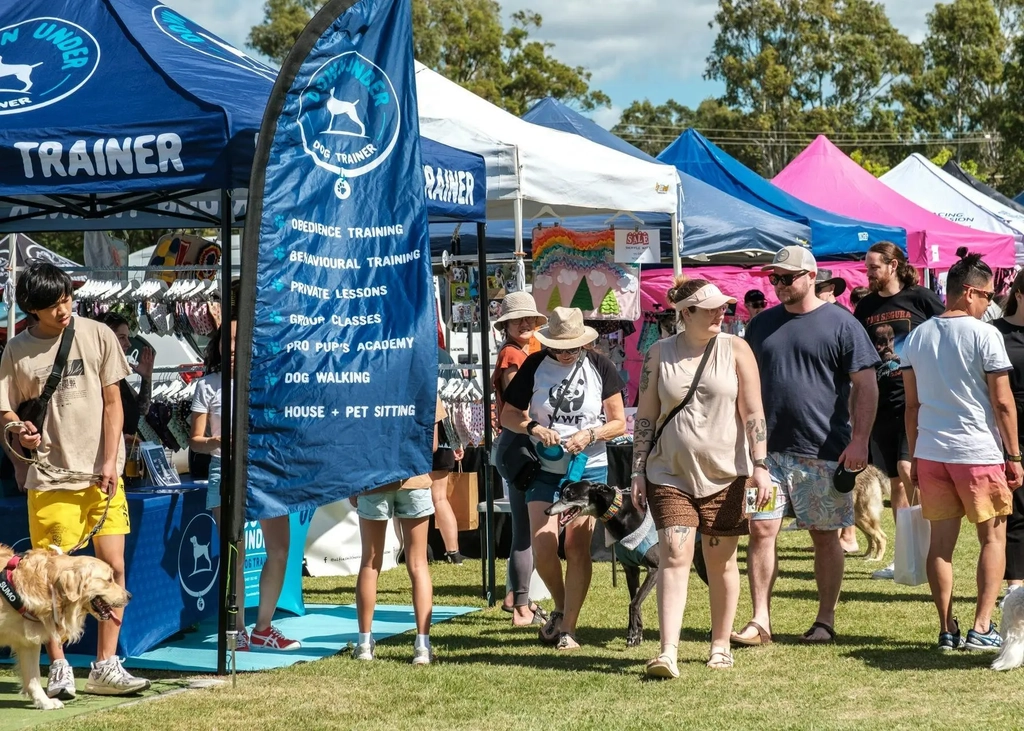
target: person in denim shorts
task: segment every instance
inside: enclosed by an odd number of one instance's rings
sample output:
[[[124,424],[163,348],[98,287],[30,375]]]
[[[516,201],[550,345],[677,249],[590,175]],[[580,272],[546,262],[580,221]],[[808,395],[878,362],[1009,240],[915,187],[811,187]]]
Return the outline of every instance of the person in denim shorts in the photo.
[[[374,659],[374,643],[371,630],[377,595],[378,578],[382,567],[387,527],[393,517],[398,518],[404,544],[405,561],[412,585],[413,603],[417,632],[412,663],[416,665],[429,665],[434,658],[429,638],[432,609],[432,585],[427,556],[429,518],[435,511],[431,490],[432,482],[429,473],[384,486],[349,499],[356,509],[359,519],[362,555],[356,590],[357,595],[358,641],[353,653],[353,659],[370,661]],[[438,448],[438,424],[448,415],[439,397],[436,403],[433,450]]]
[[[852,493],[842,494],[834,489],[832,476],[840,463],[849,471],[860,471],[868,464],[868,445],[876,409],[878,390],[875,371],[880,359],[861,324],[844,308],[829,305],[815,295],[816,261],[808,249],[792,245],[779,251],[766,270],[781,304],[765,311],[751,321],[746,337],[758,362],[768,431],[768,468],[772,481],[778,485],[774,510],[751,515],[748,569],[754,612],[751,622],[731,637],[736,644],[762,644],[771,640],[770,599],[778,568],[776,542],[782,518],[791,511],[799,528],[810,531],[815,553],[815,574],[819,603],[816,619],[802,638],[807,643],[831,642],[835,638],[834,622],[845,562],[840,540],[840,529],[854,524]]]

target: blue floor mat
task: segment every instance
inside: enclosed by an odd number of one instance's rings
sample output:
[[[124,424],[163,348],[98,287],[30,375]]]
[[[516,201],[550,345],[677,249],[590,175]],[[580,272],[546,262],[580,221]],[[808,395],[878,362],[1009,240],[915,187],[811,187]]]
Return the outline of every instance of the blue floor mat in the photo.
[[[281,652],[257,651],[237,653],[237,667],[239,671],[255,671],[279,668],[336,654],[350,643],[356,643],[358,633],[355,605],[307,605],[305,616],[276,618],[273,623],[288,637],[302,641],[302,648],[297,651]],[[216,672],[217,659],[216,642],[216,619],[201,624],[196,631],[184,633],[137,657],[127,658],[124,663],[128,668],[212,673]],[[378,640],[416,629],[412,606],[377,605],[373,625],[374,639]],[[434,606],[431,622],[435,624],[479,610],[477,607]],[[69,655],[68,660],[75,668],[88,668],[94,658],[80,655]]]

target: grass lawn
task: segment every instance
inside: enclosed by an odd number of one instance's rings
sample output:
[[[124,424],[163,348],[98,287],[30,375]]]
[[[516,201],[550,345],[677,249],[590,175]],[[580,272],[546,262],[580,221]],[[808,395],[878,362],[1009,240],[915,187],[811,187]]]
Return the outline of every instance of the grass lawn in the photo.
[[[655,595],[645,604],[646,634],[642,647],[627,650],[624,640],[627,600],[624,582],[612,588],[609,564],[598,564],[578,633],[582,650],[561,654],[537,644],[535,631],[511,628],[509,616],[496,607],[436,626],[431,634],[439,662],[427,668],[411,667],[412,636],[406,634],[378,644],[376,663],[355,662],[345,655],[281,670],[240,676],[238,685],[182,693],[164,699],[78,717],[47,726],[56,729],[285,729],[346,728],[375,729],[577,729],[942,727],[949,728],[1024,727],[1024,670],[998,674],[987,669],[993,654],[938,654],[935,612],[925,586],[910,588],[868,578],[878,564],[850,558],[836,627],[840,637],[834,646],[803,647],[795,640],[813,621],[816,597],[808,535],[786,531],[780,538],[781,574],[774,596],[776,645],[736,651],[736,667],[729,672],[705,669],[709,620],[707,589],[694,577],[680,647],[680,680],[649,683],[642,678],[643,664],[658,651]],[[471,560],[462,567],[435,566],[435,602],[479,606],[480,563]],[[974,568],[978,543],[966,522],[957,556],[957,608],[965,632],[973,618]],[[306,579],[306,601],[352,603],[354,579]],[[382,576],[381,603],[409,603],[408,579],[401,568]],[[737,626],[745,621],[750,611],[745,579]],[[891,516],[887,515],[887,532],[893,536]]]

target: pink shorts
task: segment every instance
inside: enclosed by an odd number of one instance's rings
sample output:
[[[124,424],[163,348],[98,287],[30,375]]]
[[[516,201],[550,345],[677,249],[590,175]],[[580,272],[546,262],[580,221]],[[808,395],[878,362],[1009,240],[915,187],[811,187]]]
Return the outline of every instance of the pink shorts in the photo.
[[[934,521],[961,518],[966,515],[970,522],[976,524],[985,522],[999,516],[1007,516],[1012,513],[1013,493],[1008,487],[1004,464],[984,465],[952,464],[920,459],[917,467],[923,518]]]

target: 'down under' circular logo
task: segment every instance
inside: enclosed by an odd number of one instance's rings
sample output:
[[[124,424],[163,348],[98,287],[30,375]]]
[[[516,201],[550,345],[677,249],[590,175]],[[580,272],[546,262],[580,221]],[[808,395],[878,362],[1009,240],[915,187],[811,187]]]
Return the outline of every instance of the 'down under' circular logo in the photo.
[[[359,177],[373,170],[385,161],[396,145],[401,128],[400,109],[395,88],[386,73],[367,58],[354,51],[341,54],[330,59],[315,71],[300,95],[298,117],[304,151],[318,166],[340,176],[333,189],[339,198],[347,198],[351,191],[350,179]]]
[[[262,77],[272,82],[276,80],[277,72],[272,68],[222,40],[192,21],[184,17],[165,5],[156,5],[151,12],[156,25],[166,34],[179,43],[201,54],[227,63]]]
[[[185,593],[196,599],[197,610],[203,611],[205,607],[205,597],[213,588],[217,580],[219,571],[219,555],[213,556],[217,534],[216,525],[212,516],[205,512],[194,516],[183,531],[178,553],[178,574],[180,583]]]
[[[0,29],[0,115],[22,113],[47,106],[68,97],[79,89],[93,76],[100,59],[100,47],[93,35],[77,24],[59,18],[41,17],[27,20]]]

